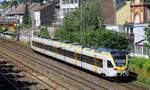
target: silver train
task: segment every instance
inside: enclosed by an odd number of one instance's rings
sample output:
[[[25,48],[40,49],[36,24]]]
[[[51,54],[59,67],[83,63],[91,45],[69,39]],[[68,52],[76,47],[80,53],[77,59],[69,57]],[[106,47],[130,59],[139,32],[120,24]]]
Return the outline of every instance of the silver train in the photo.
[[[107,49],[103,48],[94,49],[86,47],[85,47],[82,45],[70,43],[66,41],[58,41],[50,39],[46,39],[42,38],[35,36],[37,37],[32,36],[31,39],[31,48],[36,51],[47,55],[63,61],[77,66],[88,70],[99,74],[104,75],[108,77],[126,76],[130,75],[129,74],[128,69],[128,56],[124,51]]]

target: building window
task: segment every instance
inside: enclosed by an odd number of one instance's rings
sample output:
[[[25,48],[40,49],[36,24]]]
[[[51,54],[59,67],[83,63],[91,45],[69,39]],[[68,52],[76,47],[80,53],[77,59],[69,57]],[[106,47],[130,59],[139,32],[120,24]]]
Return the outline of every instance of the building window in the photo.
[[[73,4],[74,2],[74,0],[70,0],[70,4]]]
[[[63,0],[63,4],[69,4],[69,0]]]
[[[78,3],[78,0],[74,0],[74,3]]]
[[[70,0],[70,4],[77,4],[78,2],[78,0]]]
[[[126,3],[126,0],[116,0],[116,7],[117,9],[121,7],[122,5]]]

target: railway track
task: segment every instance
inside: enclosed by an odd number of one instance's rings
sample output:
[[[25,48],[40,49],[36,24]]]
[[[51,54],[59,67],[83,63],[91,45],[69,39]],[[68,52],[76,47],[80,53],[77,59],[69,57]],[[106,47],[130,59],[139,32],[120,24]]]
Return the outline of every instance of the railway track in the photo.
[[[56,84],[59,85],[59,89],[60,87],[61,85],[61,89],[64,90],[70,90],[68,88],[62,85],[50,78],[41,73],[37,72],[39,71],[34,70],[30,67],[26,65],[19,61],[15,58],[10,55],[6,54],[8,53],[0,52],[0,55],[8,60],[10,60],[8,61],[14,64],[18,67],[25,71],[31,76],[34,78],[35,78],[41,82],[48,87],[50,88],[48,89],[58,90],[58,88],[55,87],[49,83],[47,82],[51,81]]]
[[[75,81],[81,84],[90,88],[91,89],[96,89],[98,90],[98,88],[102,88],[106,90],[108,90],[111,88],[107,86],[110,86],[108,85],[106,86],[98,84],[97,83],[84,78],[79,77],[79,76],[65,70],[61,68],[59,68],[55,66],[54,65],[49,63],[46,61],[44,61],[36,57],[35,56],[28,53],[23,52],[28,50],[24,49],[21,49],[24,47],[17,47],[13,49],[9,47],[11,46],[5,47],[8,45],[4,44],[6,45],[2,45],[2,44],[0,45],[6,49],[7,47],[7,49],[16,53],[21,56],[32,59],[33,61],[39,64],[44,67],[52,70],[62,75]],[[130,90],[134,90],[133,88],[129,87],[125,84],[124,86],[122,83],[122,88],[123,86],[122,90],[128,90],[126,89]],[[113,84],[113,86],[119,87],[118,85],[120,84]],[[9,42],[4,42],[7,43]],[[65,72],[66,74],[63,73]]]
[[[13,63],[9,62],[6,58],[2,57],[2,54],[0,57],[0,89],[3,90],[36,90],[38,88],[39,90],[43,89],[44,90],[48,90],[45,88],[47,87],[42,84],[37,83],[37,81],[35,77],[33,77],[33,74],[31,78],[31,74],[28,73],[24,70],[19,67],[15,66]]]
[[[5,48],[6,49],[7,49],[14,52],[14,53],[18,53],[17,54],[26,58],[30,58],[27,60],[32,60],[42,66],[48,69],[50,69],[68,78],[72,80],[77,82],[78,83],[82,84],[82,85],[87,87],[93,90],[96,90],[97,88],[97,90],[101,88],[101,90],[103,89],[104,90],[109,90],[109,89],[105,87],[94,83],[90,81],[80,77],[76,75],[64,70],[64,69],[59,68],[51,64],[47,64],[47,62],[45,61],[40,61],[42,60],[35,57],[32,56],[32,55],[25,53],[18,49],[21,49],[19,48],[15,48],[13,49],[9,47],[6,46],[8,45],[3,45],[1,44],[0,46]],[[20,63],[22,64],[21,61]],[[32,69],[31,67],[30,69]]]

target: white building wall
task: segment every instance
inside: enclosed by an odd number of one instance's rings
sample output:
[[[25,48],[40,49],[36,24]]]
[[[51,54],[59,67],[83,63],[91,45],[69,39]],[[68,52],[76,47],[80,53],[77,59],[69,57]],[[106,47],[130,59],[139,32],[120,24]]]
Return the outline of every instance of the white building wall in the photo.
[[[147,24],[134,24],[133,28],[134,26],[133,30],[134,38],[134,52],[131,52],[130,55],[133,56],[138,56],[142,57],[140,56],[145,57],[147,58],[148,56],[149,53],[150,55],[150,50],[147,48],[143,46],[139,46],[142,45],[144,45],[144,43],[142,42],[137,45],[136,43],[141,41],[142,40],[146,39],[144,38],[145,34],[145,33],[144,29],[149,25]],[[113,30],[120,32],[124,32],[123,28],[121,27],[123,26],[115,25],[106,25],[106,29]]]
[[[144,29],[149,25],[147,24],[136,24],[138,25],[134,25],[134,29],[133,32],[135,36],[135,43],[140,41],[144,39],[145,32]]]
[[[145,33],[144,28],[145,28],[149,25],[147,24],[134,24],[133,28],[134,26],[133,31],[133,33],[135,37],[135,42],[133,43],[136,43],[144,39],[144,35]],[[122,26],[120,25],[106,25],[106,29],[112,30],[120,32],[124,32],[123,28],[123,24]]]
[[[79,7],[79,0],[60,0],[60,14],[59,12],[60,16],[60,19],[63,19],[66,13],[70,11],[74,10],[74,9]]]
[[[35,11],[34,13],[35,23],[36,28],[37,27],[41,25],[40,15],[40,11]]]

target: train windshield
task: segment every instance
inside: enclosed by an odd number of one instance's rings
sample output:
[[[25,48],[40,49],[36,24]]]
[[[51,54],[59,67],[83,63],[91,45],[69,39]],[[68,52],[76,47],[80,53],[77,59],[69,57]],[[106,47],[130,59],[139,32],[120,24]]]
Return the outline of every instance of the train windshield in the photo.
[[[125,66],[126,64],[126,55],[123,53],[115,53],[113,54],[112,54],[114,61],[117,67],[118,66]]]

